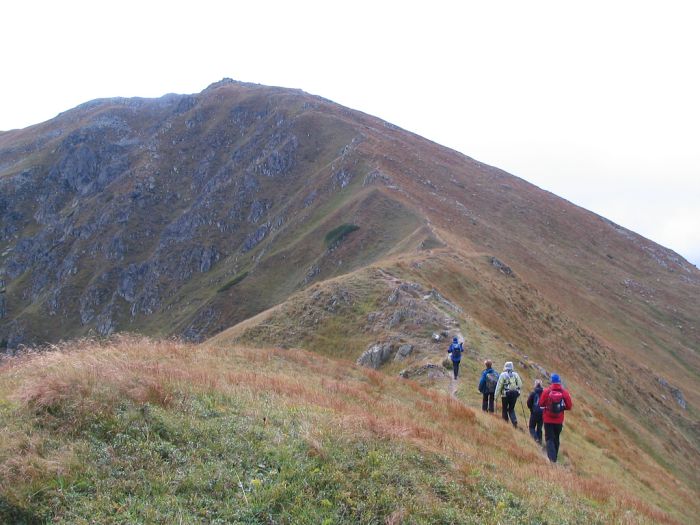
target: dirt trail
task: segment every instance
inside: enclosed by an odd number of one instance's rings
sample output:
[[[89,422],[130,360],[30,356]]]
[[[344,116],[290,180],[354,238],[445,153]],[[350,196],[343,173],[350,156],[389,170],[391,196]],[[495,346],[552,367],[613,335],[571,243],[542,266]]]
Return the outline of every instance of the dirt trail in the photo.
[[[448,386],[450,396],[456,399],[457,399],[456,394],[456,393],[458,389],[458,382],[456,379],[452,378],[450,379],[449,388]]]

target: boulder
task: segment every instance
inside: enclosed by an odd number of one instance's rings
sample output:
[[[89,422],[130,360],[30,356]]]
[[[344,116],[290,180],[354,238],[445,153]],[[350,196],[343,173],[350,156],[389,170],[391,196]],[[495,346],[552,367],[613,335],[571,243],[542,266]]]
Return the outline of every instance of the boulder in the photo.
[[[394,358],[397,361],[403,360],[407,357],[412,353],[414,348],[413,345],[406,344],[399,346],[399,347]]]
[[[383,364],[389,361],[394,351],[393,345],[389,343],[379,343],[371,346],[358,358],[356,364],[374,369],[378,369]]]

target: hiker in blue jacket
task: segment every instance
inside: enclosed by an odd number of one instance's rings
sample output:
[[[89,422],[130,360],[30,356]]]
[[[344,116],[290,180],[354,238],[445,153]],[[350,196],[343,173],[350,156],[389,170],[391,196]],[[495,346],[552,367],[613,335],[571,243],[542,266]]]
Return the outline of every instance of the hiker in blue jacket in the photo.
[[[499,374],[492,367],[492,361],[487,359],[484,363],[485,368],[482,372],[478,387],[479,392],[483,394],[482,407],[482,411],[494,413],[494,407],[495,391],[499,378]]]
[[[459,366],[461,359],[461,355],[463,351],[462,343],[460,343],[457,337],[453,337],[453,341],[448,350],[448,354],[450,355],[453,365],[454,378],[455,380],[458,378]]]

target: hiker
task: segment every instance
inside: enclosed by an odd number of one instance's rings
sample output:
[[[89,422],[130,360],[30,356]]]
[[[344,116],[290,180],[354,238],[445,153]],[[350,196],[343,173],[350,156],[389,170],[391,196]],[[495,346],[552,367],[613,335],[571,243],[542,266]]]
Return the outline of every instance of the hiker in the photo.
[[[529,428],[530,434],[535,441],[539,444],[542,445],[543,412],[539,405],[540,398],[543,391],[542,382],[539,378],[534,381],[534,390],[530,393],[526,403],[528,408],[530,411]]]
[[[522,386],[522,381],[519,375],[513,371],[513,362],[506,362],[504,366],[504,370],[499,377],[494,396],[496,397],[501,396],[502,412],[502,416],[505,421],[510,420],[514,427],[517,428],[517,419],[515,411],[516,402],[520,394],[520,389]]]
[[[569,392],[562,387],[559,374],[552,374],[551,379],[551,386],[544,390],[541,395],[538,403],[543,410],[543,417],[547,455],[551,463],[556,463],[558,455],[560,440],[560,436],[563,426],[565,410],[571,410],[573,405]]]
[[[458,379],[459,366],[461,359],[461,355],[463,351],[462,343],[460,343],[457,337],[453,337],[453,341],[448,350],[448,354],[450,355],[453,365],[454,380]]]
[[[495,390],[498,383],[499,375],[492,367],[492,361],[487,359],[484,363],[485,368],[482,372],[478,388],[483,397],[482,404],[482,409],[485,413],[487,411],[493,413],[494,409]]]

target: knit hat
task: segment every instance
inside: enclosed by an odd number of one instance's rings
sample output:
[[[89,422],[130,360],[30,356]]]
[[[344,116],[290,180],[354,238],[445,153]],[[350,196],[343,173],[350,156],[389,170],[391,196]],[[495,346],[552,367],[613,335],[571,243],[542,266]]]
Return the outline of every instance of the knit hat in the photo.
[[[513,370],[513,363],[511,362],[506,362],[504,366],[504,370]]]
[[[454,336],[456,337],[453,337],[453,343],[457,344],[458,342],[458,337]]]
[[[551,377],[551,383],[554,384],[560,384],[561,382],[560,377],[558,374],[554,373]]]

